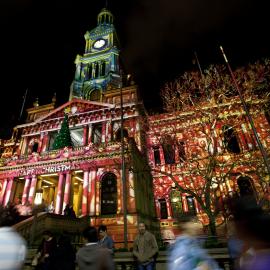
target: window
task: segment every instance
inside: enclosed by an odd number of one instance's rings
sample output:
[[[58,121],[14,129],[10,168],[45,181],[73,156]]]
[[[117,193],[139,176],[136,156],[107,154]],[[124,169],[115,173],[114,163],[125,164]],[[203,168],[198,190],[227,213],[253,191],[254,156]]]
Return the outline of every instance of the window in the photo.
[[[104,62],[102,62],[101,69],[101,76],[104,76],[105,75],[106,67],[106,63]]]
[[[38,146],[39,146],[38,142],[34,142],[32,149],[32,153],[39,151],[38,150]]]
[[[102,142],[102,124],[95,124],[94,126],[93,124],[92,133],[91,140],[94,144],[98,144]]]
[[[166,201],[165,199],[161,199],[159,200],[160,208],[160,218],[163,219],[167,219],[168,217],[167,206]]]
[[[49,135],[49,143],[47,149],[48,151],[53,150],[53,145],[56,137],[58,133],[58,131],[52,131],[54,132],[50,132]]]
[[[160,153],[159,146],[155,146],[153,147],[154,157],[155,165],[160,165],[161,163],[160,157]]]
[[[224,142],[225,146],[228,151],[228,152],[235,153],[240,153],[240,149],[237,138],[235,132],[233,128],[229,126],[223,126]]]
[[[98,78],[99,76],[99,63],[96,63],[95,68],[95,78]]]
[[[95,89],[91,91],[89,95],[90,97],[88,98],[92,101],[95,101],[100,102],[101,100],[101,93],[99,89]]]
[[[173,216],[175,218],[180,218],[183,213],[183,211],[181,195],[180,191],[176,189],[172,189],[171,191],[170,198],[172,210]]]
[[[102,178],[101,185],[101,215],[117,214],[117,181],[116,176],[112,173],[108,173]]]
[[[83,144],[83,128],[80,128],[76,129],[71,129],[70,132],[72,142],[74,147],[82,146]]]
[[[182,141],[180,141],[178,145],[178,147],[179,159],[180,163],[185,161],[186,159],[186,155],[185,151],[184,142]]]
[[[175,154],[174,143],[172,139],[169,135],[166,135],[163,139],[163,141],[162,146],[164,155],[165,163],[168,164],[174,164],[175,162]]]
[[[116,132],[115,136],[115,140],[119,142],[121,142],[121,128],[119,128]],[[125,129],[123,129],[123,136],[124,138],[128,138],[128,131]]]

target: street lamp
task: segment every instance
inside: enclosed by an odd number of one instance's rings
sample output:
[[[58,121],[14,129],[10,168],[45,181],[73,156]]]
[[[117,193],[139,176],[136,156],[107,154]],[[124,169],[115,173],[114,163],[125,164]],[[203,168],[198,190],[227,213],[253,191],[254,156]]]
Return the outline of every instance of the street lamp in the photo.
[[[43,191],[40,187],[40,189],[37,189],[36,192],[34,202],[33,212],[34,216],[33,215],[33,220],[30,232],[30,245],[32,248],[34,241],[36,228],[37,220],[37,216],[39,212],[39,207],[42,203]]]

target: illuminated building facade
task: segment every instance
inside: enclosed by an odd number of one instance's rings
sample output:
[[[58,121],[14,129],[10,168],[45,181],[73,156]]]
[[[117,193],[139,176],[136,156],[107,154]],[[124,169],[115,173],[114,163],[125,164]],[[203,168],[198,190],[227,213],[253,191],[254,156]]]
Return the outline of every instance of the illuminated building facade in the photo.
[[[52,103],[40,106],[36,100],[33,107],[27,110],[28,116],[25,124],[17,125],[10,140],[1,140],[0,181],[0,203],[4,205],[20,200],[24,204],[34,204],[36,190],[43,189],[43,199],[46,204],[54,203],[56,214],[62,214],[67,204],[73,206],[77,216],[90,215],[91,224],[97,226],[101,224],[107,225],[115,243],[123,243],[123,189],[127,190],[127,202],[128,240],[132,242],[137,231],[136,225],[139,220],[144,221],[154,228],[156,216],[160,224],[162,235],[165,240],[173,239],[178,232],[177,227],[178,217],[187,212],[198,216],[207,225],[207,219],[194,198],[175,189],[174,185],[169,176],[161,175],[158,171],[162,170],[172,174],[181,185],[190,175],[185,170],[189,160],[196,151],[196,147],[205,143],[195,126],[198,119],[191,112],[187,115],[165,113],[146,117],[144,108],[138,97],[138,89],[129,76],[122,73],[119,58],[119,45],[113,22],[113,16],[108,10],[104,9],[98,14],[98,26],[85,34],[85,51],[83,56],[77,55],[75,62],[75,76],[70,89],[69,101],[61,106],[55,107],[56,98],[52,97]],[[257,147],[250,135],[249,127],[244,119],[238,125],[236,135],[236,143],[239,150],[223,152],[223,155],[232,160],[243,160],[234,169],[234,177],[219,188],[219,197],[224,198],[233,192],[244,192],[248,190],[256,196],[264,192],[253,165],[249,163],[250,155],[259,156]],[[60,150],[54,150],[53,145],[66,113],[68,115],[69,127],[73,145]],[[256,116],[255,124],[263,144],[268,150],[270,145],[269,124],[263,113]],[[125,186],[122,182],[121,157],[121,113],[123,113],[123,131],[125,147]],[[168,134],[173,130],[178,144],[168,147],[160,141],[160,136]],[[238,103],[227,108],[238,113],[240,107]],[[185,125],[193,122],[193,127]],[[121,94],[123,102],[121,107]]]

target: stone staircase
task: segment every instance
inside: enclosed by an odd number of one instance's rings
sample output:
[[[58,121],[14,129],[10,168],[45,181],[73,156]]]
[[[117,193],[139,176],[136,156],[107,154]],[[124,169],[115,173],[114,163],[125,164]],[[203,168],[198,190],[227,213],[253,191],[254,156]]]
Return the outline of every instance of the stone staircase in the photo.
[[[48,230],[52,232],[56,236],[66,232],[70,235],[72,243],[77,244],[82,242],[82,238],[81,234],[82,230],[90,224],[90,220],[89,217],[76,218],[72,218],[60,215],[53,214],[42,212],[20,222],[13,226],[16,231],[27,241],[28,247],[35,248],[40,244],[42,236],[43,231]]]

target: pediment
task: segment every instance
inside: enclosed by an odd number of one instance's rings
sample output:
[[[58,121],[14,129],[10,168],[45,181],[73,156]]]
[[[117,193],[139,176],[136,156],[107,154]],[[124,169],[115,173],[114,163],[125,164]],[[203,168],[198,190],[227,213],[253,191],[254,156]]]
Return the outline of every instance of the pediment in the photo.
[[[116,106],[113,104],[104,103],[100,102],[90,101],[78,99],[71,99],[73,100],[69,101],[55,109],[46,115],[42,116],[42,117],[35,120],[35,123],[48,120],[59,118],[64,116],[65,113],[68,113],[72,115],[76,115],[81,114],[85,112],[97,111],[100,110],[113,108]]]

